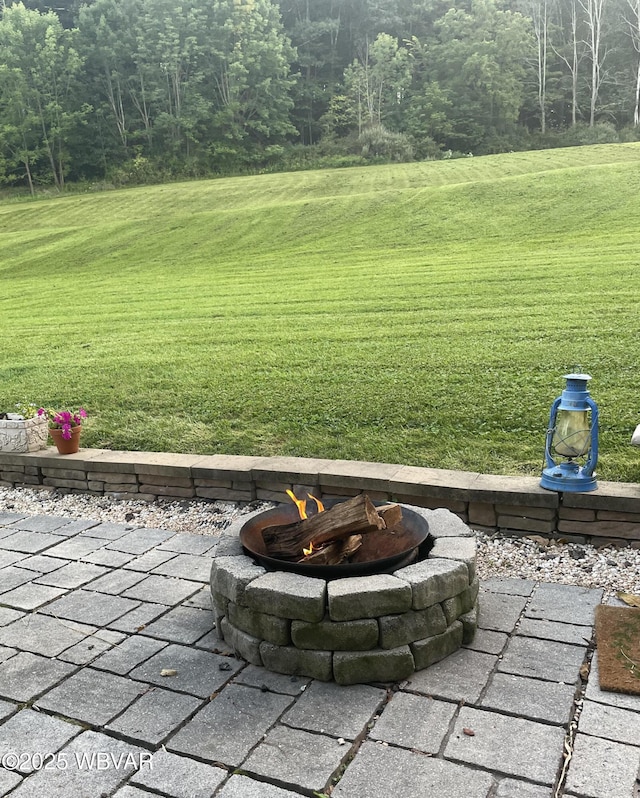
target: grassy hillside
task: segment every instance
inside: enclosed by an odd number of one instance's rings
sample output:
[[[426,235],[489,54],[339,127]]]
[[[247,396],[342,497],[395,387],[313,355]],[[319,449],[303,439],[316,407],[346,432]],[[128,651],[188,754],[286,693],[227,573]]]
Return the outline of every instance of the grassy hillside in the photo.
[[[49,405],[85,405],[90,413],[82,445],[128,449],[317,456],[374,460],[499,473],[539,473],[550,403],[564,385],[562,375],[578,366],[592,374],[591,392],[602,410],[600,477],[638,481],[640,458],[628,441],[640,418],[638,270],[640,259],[640,144],[625,144],[514,154],[438,162],[248,177],[0,204],[0,410],[26,399]]]

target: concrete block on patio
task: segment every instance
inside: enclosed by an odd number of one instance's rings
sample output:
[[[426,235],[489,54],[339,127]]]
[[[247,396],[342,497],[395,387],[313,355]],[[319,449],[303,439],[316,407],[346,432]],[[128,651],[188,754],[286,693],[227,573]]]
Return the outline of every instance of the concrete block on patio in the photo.
[[[325,580],[285,572],[268,572],[256,578],[246,586],[241,603],[259,612],[267,606],[273,614],[283,618],[313,622],[321,622],[325,613],[325,599],[327,587]]]
[[[373,682],[399,681],[411,675],[415,669],[414,659],[409,646],[403,646],[393,649],[377,649],[370,651],[345,651],[335,652],[333,656],[333,673],[335,681],[339,684],[344,685]]]
[[[323,651],[299,649],[293,646],[279,646],[263,641],[260,645],[260,652],[264,665],[267,669],[282,673],[298,676],[306,676],[323,681],[330,681],[332,677],[332,653],[328,651]]]
[[[330,581],[327,586],[329,615],[333,621],[346,621],[364,618],[372,618],[380,616],[406,612],[411,608],[412,595],[411,586],[405,581],[387,573],[363,577],[352,577]]]
[[[469,572],[466,564],[452,559],[442,559],[430,558],[397,570],[394,575],[411,585],[412,597],[411,607],[416,610],[424,609],[459,594],[469,586]]]

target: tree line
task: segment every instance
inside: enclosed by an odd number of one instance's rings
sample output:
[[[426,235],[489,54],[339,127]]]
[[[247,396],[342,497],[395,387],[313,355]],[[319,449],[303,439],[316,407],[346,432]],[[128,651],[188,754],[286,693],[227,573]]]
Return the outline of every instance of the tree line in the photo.
[[[440,0],[137,0],[26,0],[19,2],[0,1],[0,183],[27,186],[33,193],[41,183],[63,189],[66,181],[110,181],[116,184],[271,169],[432,158],[640,138],[640,0],[466,0],[453,6]]]

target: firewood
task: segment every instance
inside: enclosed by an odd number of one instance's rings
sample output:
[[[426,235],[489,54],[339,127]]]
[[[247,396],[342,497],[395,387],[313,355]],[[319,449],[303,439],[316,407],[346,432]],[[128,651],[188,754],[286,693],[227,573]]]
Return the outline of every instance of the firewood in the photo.
[[[332,542],[298,560],[299,563],[304,563],[320,565],[337,565],[344,562],[358,550],[362,544],[362,535],[352,535],[344,540]]]
[[[386,529],[390,530],[399,525],[402,519],[402,508],[397,504],[388,504],[377,508],[377,512],[384,520]]]
[[[364,494],[360,494],[325,511],[293,523],[266,527],[261,531],[267,551],[271,557],[289,560],[298,560],[304,548],[308,548],[312,541],[317,546],[344,538],[357,533],[363,533],[384,528],[385,522],[379,515],[369,497]]]

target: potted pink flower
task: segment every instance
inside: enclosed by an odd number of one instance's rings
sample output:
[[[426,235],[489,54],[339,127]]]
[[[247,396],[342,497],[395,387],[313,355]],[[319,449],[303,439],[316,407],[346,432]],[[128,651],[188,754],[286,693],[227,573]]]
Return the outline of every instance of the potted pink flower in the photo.
[[[76,410],[48,410],[41,407],[38,411],[38,415],[47,417],[49,432],[60,454],[69,454],[76,453],[79,449],[79,441],[83,420],[87,418],[87,412],[81,407]]]

